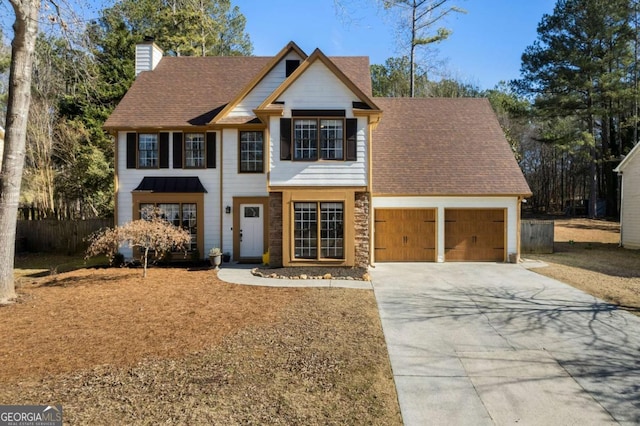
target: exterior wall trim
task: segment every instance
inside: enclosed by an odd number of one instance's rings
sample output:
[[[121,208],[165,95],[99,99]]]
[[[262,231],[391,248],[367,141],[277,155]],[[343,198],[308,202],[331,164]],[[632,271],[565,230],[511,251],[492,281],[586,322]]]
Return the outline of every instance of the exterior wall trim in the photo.
[[[295,190],[282,190],[283,209],[282,213],[283,227],[283,237],[282,248],[283,266],[308,266],[321,264],[335,266],[355,266],[355,226],[354,222],[355,200],[356,189],[352,188],[342,190],[330,188],[326,189],[318,188],[307,188],[309,187]],[[307,260],[294,260],[293,227],[293,203],[298,201],[301,202],[307,201],[311,202],[320,201],[339,201],[344,203],[344,248],[345,258],[341,260]]]

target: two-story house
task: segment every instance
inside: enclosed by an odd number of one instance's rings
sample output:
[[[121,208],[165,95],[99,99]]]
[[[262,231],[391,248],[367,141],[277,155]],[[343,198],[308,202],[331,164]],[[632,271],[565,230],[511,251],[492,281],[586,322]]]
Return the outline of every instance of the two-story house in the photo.
[[[469,260],[505,261],[519,254],[519,214],[521,200],[531,193],[486,99],[389,99],[372,97],[368,57],[328,57],[318,49],[308,56],[293,41],[273,57],[165,57],[152,41],[136,46],[136,80],[104,126],[116,139],[116,224],[139,218],[141,208],[154,204],[165,212],[167,219],[190,230],[193,248],[203,258],[211,247],[221,247],[239,261],[257,261],[268,249],[272,266],[310,265],[365,266],[377,261],[436,261]]]

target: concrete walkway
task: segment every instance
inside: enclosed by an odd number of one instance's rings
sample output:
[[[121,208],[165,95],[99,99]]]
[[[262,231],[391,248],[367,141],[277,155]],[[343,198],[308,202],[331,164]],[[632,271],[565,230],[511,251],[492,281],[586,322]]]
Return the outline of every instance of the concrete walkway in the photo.
[[[566,285],[527,270],[520,265],[452,263],[436,264],[404,264],[380,264],[370,271],[387,344],[403,418],[405,425],[571,425],[640,424],[640,318]]]

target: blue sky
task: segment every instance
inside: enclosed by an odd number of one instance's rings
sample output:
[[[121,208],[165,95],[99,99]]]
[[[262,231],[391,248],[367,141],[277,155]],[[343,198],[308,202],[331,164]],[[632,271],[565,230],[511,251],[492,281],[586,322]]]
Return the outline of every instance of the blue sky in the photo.
[[[247,19],[246,29],[253,42],[255,55],[274,55],[292,39],[308,54],[318,47],[329,56],[352,55],[369,56],[372,64],[383,64],[387,58],[400,55],[396,38],[396,26],[393,16],[379,9],[375,0],[340,0],[352,14],[348,17],[337,13],[332,0],[233,0]],[[467,10],[467,14],[456,14],[442,24],[453,31],[452,36],[438,45],[438,59],[446,60],[445,67],[450,76],[478,85],[483,89],[493,88],[500,80],[511,80],[519,77],[520,58],[525,48],[536,40],[536,28],[543,15],[553,11],[556,0],[459,0],[452,3]]]

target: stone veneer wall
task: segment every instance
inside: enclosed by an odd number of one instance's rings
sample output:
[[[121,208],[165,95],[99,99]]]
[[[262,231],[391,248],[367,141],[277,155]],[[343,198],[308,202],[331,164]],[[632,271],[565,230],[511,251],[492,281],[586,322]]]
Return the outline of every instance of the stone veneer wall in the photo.
[[[283,222],[282,199],[282,193],[278,192],[273,192],[269,194],[269,267],[282,267],[283,261],[282,245],[283,235]]]
[[[355,222],[355,267],[367,267],[370,262],[370,226],[369,222],[370,200],[369,193],[363,192],[359,192],[355,194],[354,224]]]

